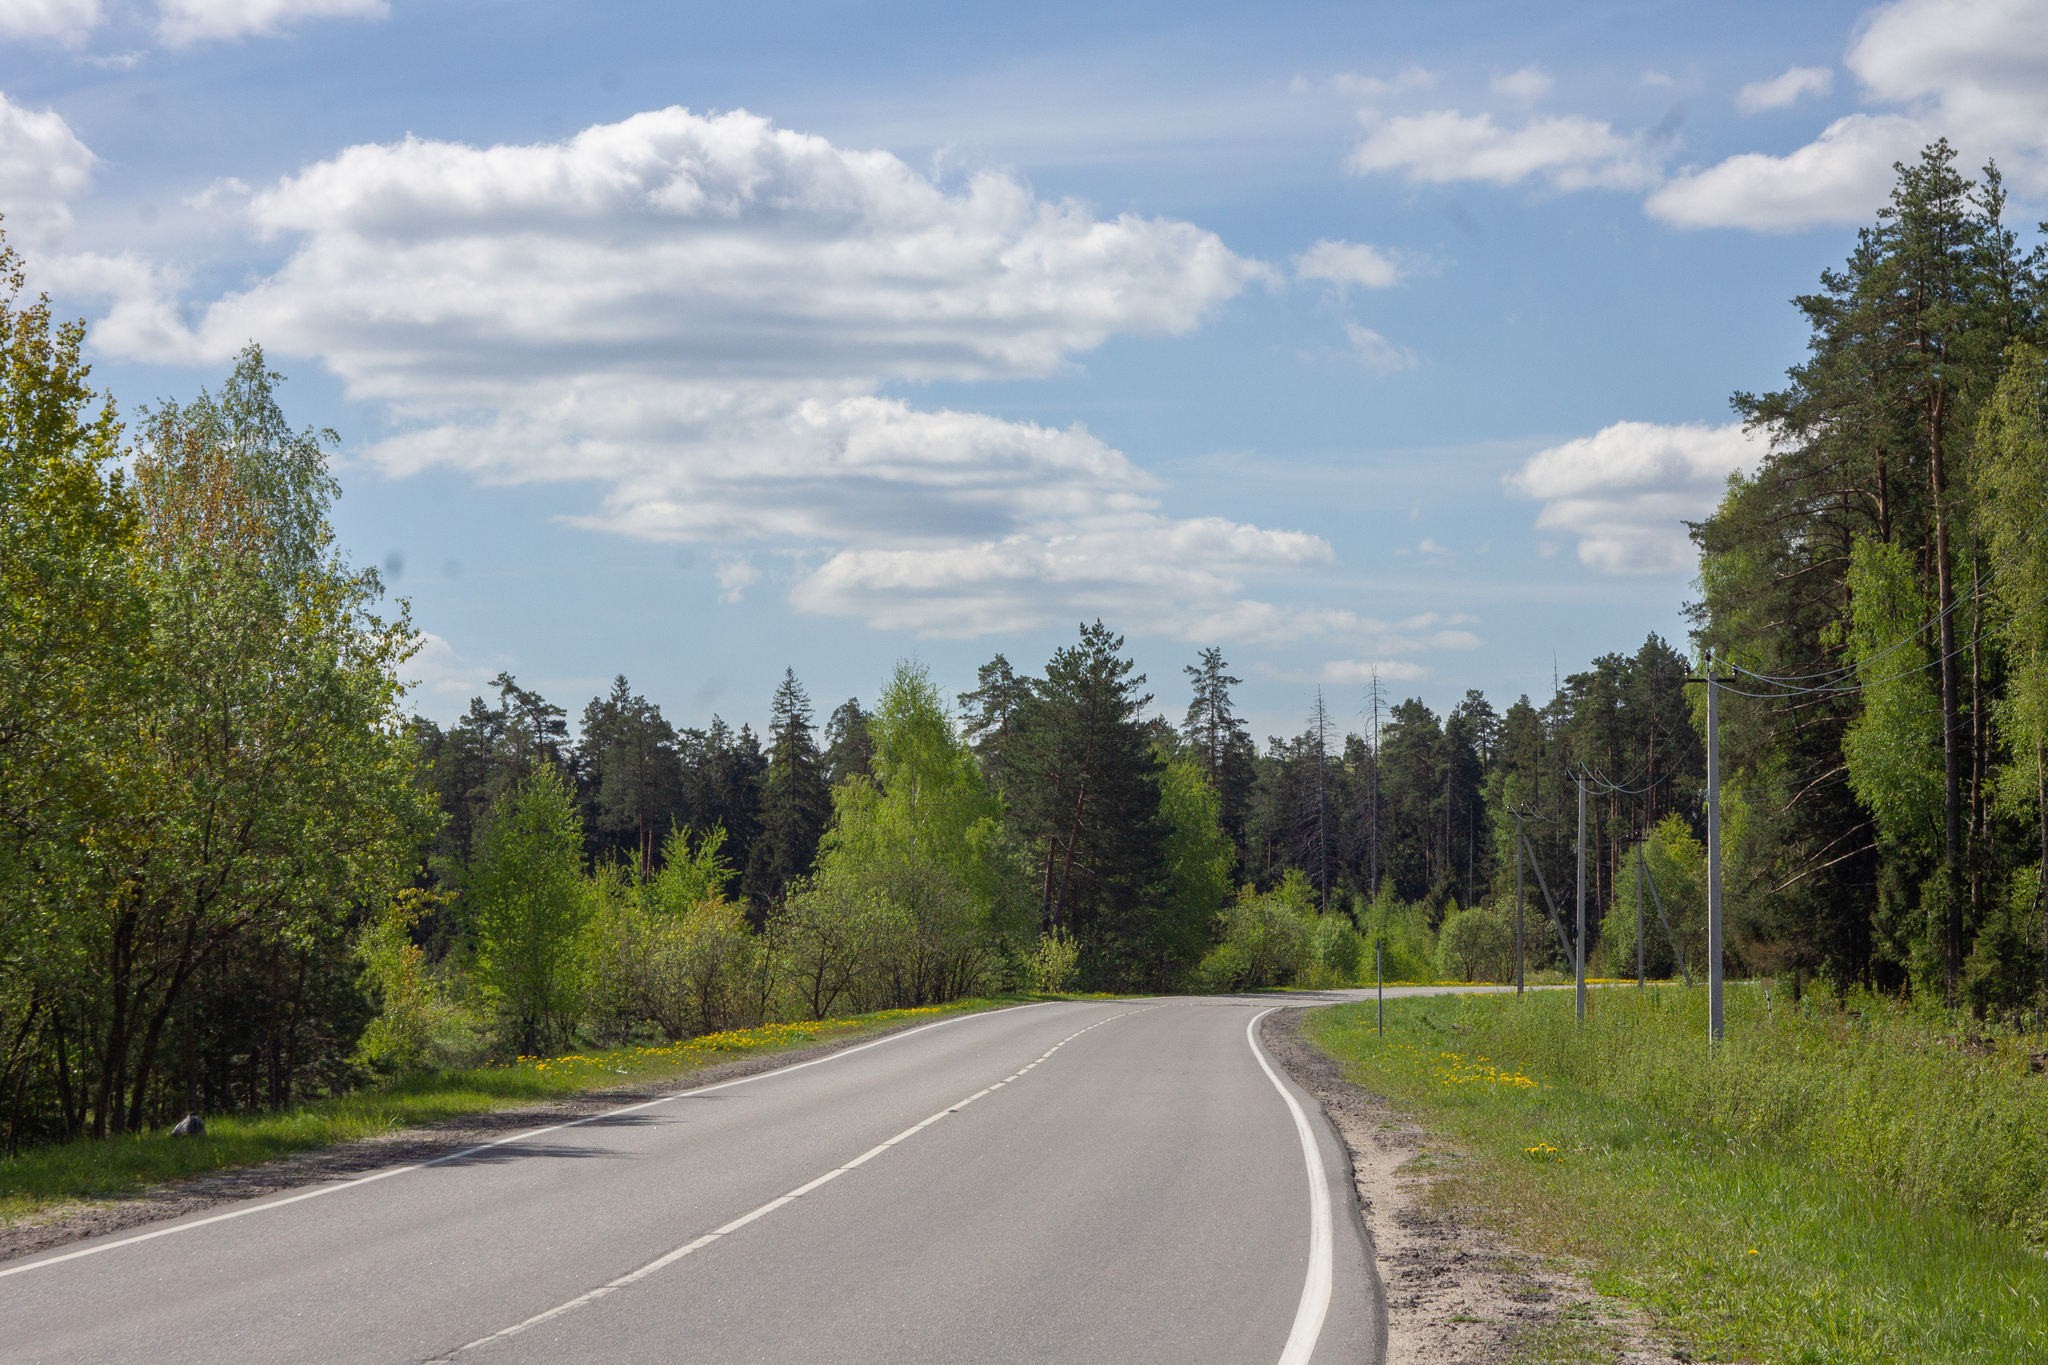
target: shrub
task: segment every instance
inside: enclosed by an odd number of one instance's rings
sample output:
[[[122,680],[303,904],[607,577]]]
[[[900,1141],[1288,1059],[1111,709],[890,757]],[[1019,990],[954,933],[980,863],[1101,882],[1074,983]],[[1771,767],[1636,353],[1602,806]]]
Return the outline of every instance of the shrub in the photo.
[[[425,1069],[431,1056],[434,1027],[443,1008],[426,970],[425,953],[411,941],[411,928],[428,909],[447,898],[411,888],[401,891],[359,932],[354,951],[362,967],[361,984],[379,1005],[379,1012],[360,1036],[355,1061],[384,1074],[400,1074]]]
[[[1314,894],[1301,871],[1291,869],[1279,887],[1263,895],[1248,887],[1218,917],[1220,943],[1204,959],[1199,973],[1205,986],[1211,990],[1257,989],[1288,984],[1309,960],[1314,922]]]
[[[1496,907],[1481,906],[1450,913],[1439,930],[1436,957],[1437,972],[1443,980],[1479,982],[1508,982],[1514,979],[1514,928],[1509,917],[1502,915]]]
[[[1348,988],[1356,983],[1360,966],[1366,954],[1366,947],[1348,917],[1339,911],[1316,917],[1310,939],[1310,962],[1302,983],[1314,987]]]
[[[1062,929],[1056,928],[1042,936],[1035,952],[1029,960],[1029,975],[1035,990],[1048,994],[1060,994],[1068,989],[1075,975],[1079,958],[1079,945],[1073,937]]]
[[[1404,903],[1395,897],[1388,881],[1370,906],[1353,906],[1362,939],[1361,977],[1368,982],[1374,979],[1375,964],[1374,945],[1377,940],[1381,945],[1378,965],[1387,981],[1428,982],[1436,979],[1436,936],[1429,926],[1428,909],[1424,903]]]

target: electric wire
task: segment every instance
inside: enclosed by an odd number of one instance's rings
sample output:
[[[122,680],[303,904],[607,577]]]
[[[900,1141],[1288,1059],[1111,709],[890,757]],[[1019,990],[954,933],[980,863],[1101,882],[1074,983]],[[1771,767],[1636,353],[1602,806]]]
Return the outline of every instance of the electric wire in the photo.
[[[1720,661],[1735,671],[1758,681],[1788,687],[1800,683],[1843,678],[1903,648],[1936,627],[1967,600],[1959,595],[1946,607],[1915,629],[1866,659],[1854,663],[1804,675],[1774,675],[1754,672],[1730,660]],[[1976,581],[1979,590],[2013,562],[2048,525],[2048,512],[2044,512],[2009,551]],[[1935,665],[1955,655],[1951,654],[1935,661]],[[1907,670],[1894,677],[1906,676],[1915,670]],[[1860,690],[1864,683],[1843,690]],[[1974,644],[1984,637],[1980,634],[1972,639]],[[1825,686],[1809,690],[1826,691]],[[1747,697],[1756,694],[1736,693]]]

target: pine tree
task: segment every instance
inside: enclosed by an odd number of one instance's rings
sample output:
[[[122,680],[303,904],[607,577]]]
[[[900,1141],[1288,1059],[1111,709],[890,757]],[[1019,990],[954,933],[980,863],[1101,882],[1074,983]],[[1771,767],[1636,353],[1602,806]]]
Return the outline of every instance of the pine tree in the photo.
[[[829,785],[834,786],[854,775],[871,773],[873,757],[868,715],[860,706],[858,699],[850,699],[833,711],[826,729],[825,776]]]
[[[1081,628],[1079,643],[1058,649],[1021,709],[1022,725],[1014,727],[1002,753],[1013,817],[1037,864],[1042,921],[1047,929],[1065,929],[1080,939],[1098,980],[1143,981],[1149,973],[1146,897],[1162,878],[1166,832],[1160,816],[1159,766],[1141,714],[1152,696],[1138,693],[1145,680],[1122,655],[1123,639],[1099,622]]]
[[[823,760],[817,745],[810,701],[790,668],[773,697],[770,739],[761,786],[761,832],[751,847],[744,886],[758,916],[780,900],[791,883],[809,873],[832,806]]]
[[[1192,679],[1194,692],[1181,733],[1218,794],[1221,824],[1249,865],[1245,839],[1256,777],[1255,748],[1242,719],[1235,715],[1229,689],[1242,681],[1226,673],[1227,666],[1219,647],[1201,650],[1198,665],[1185,666],[1183,672]]]

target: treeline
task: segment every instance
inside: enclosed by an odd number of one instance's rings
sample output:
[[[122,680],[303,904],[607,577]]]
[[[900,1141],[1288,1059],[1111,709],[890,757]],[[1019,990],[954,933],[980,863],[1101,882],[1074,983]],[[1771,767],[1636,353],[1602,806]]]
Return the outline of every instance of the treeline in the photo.
[[[668,1040],[745,1025],[1013,990],[1206,990],[1364,980],[1378,940],[1392,977],[1503,976],[1513,810],[1529,825],[1531,855],[1561,886],[1570,852],[1566,791],[1572,766],[1646,764],[1653,794],[1596,809],[1600,897],[1614,896],[1622,849],[1669,810],[1693,820],[1698,761],[1677,690],[1685,664],[1658,640],[1568,679],[1540,710],[1523,698],[1500,715],[1476,693],[1440,718],[1419,700],[1370,705],[1341,727],[1318,698],[1303,735],[1252,742],[1220,650],[1197,656],[1181,723],[1168,720],[1112,630],[1097,621],[1031,675],[998,654],[951,700],[915,664],[901,664],[870,707],[848,699],[821,720],[792,670],[771,698],[769,727],[678,728],[622,678],[576,716],[505,674],[448,728],[405,713],[403,666],[420,642],[403,609],[379,615],[384,585],[333,549],[326,433],[290,427],[260,349],[249,347],[219,392],[139,411],[131,434],[79,359],[85,330],[19,298],[20,274],[9,254],[0,401],[5,594],[0,622],[0,1095],[9,1146],[137,1131],[197,1113],[280,1107],[420,1067],[469,1064],[580,1044]],[[1533,939],[1536,965],[1557,965],[1562,950]]]
[[[1795,300],[1811,329],[1807,356],[1777,392],[1734,395],[1735,410],[1773,441],[1770,454],[1693,533],[1702,551],[1701,596],[1691,609],[1698,640],[1735,669],[1722,715],[1731,807],[1728,889],[1733,951],[1751,968],[1825,972],[1834,979],[1986,1010],[2013,1010],[2039,998],[2045,956],[2042,880],[2048,845],[2043,746],[2048,744],[2048,590],[2048,436],[2044,436],[2044,250],[2023,251],[2003,219],[2006,192],[1994,165],[1971,182],[1944,141],[1901,167],[1889,202],[1840,268],[1823,272],[1817,292]]]

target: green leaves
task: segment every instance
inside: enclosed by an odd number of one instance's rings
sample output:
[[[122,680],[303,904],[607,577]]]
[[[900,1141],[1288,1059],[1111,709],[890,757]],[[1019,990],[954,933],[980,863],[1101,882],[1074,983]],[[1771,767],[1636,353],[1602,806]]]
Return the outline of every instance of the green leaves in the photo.
[[[1864,703],[1860,714],[1848,725],[1841,744],[1851,786],[1888,841],[1929,854],[1938,844],[1942,814],[1941,713],[1930,668],[1932,607],[1917,583],[1912,560],[1901,547],[1866,538],[1854,542],[1847,580],[1851,604],[1845,654],[1855,665]]]

